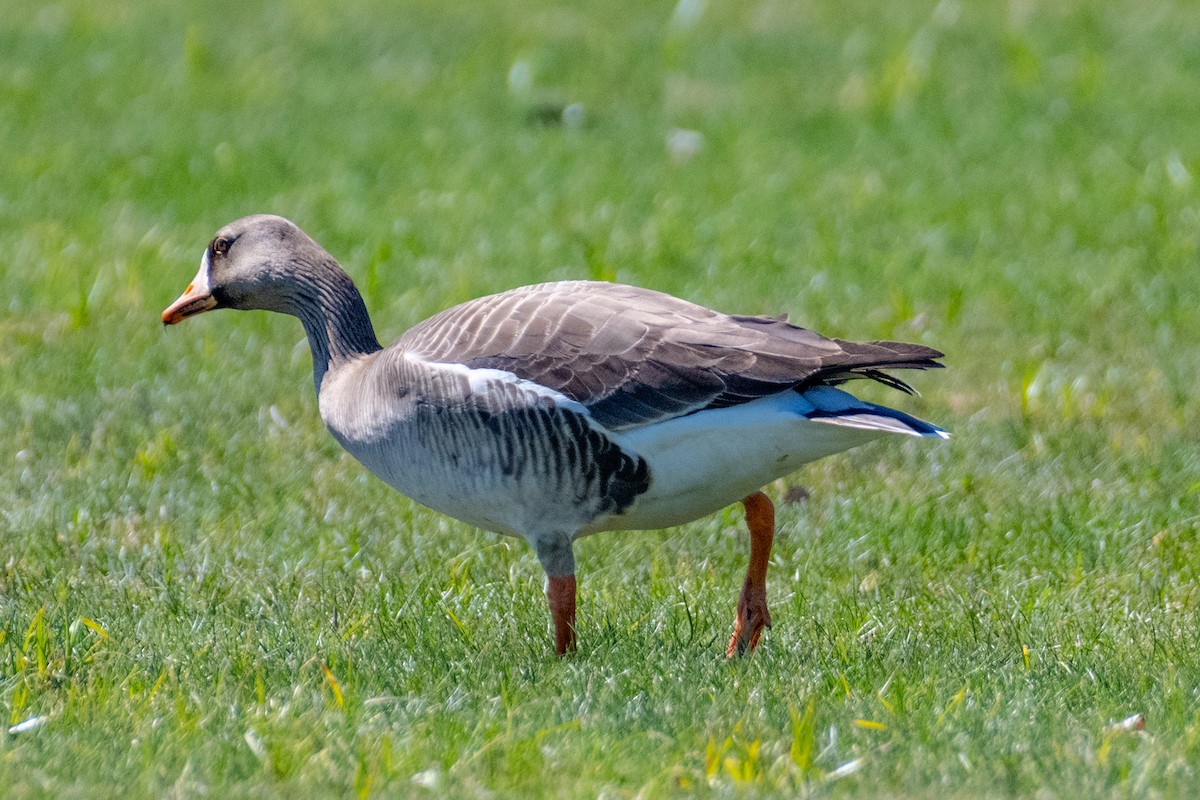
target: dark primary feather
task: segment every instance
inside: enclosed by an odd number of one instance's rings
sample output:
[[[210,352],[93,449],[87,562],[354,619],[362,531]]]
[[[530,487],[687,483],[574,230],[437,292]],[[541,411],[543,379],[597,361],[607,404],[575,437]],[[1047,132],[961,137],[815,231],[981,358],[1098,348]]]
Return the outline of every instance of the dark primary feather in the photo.
[[[880,370],[941,368],[939,351],[919,345],[890,342],[859,343],[830,339],[777,318],[725,315],[663,293],[624,285],[582,281],[533,285],[468,302],[439,313],[409,330],[394,346],[430,360],[504,370],[553,389],[585,405],[600,423],[617,430],[706,409],[732,406],[794,387],[866,378],[912,393],[910,386]]]

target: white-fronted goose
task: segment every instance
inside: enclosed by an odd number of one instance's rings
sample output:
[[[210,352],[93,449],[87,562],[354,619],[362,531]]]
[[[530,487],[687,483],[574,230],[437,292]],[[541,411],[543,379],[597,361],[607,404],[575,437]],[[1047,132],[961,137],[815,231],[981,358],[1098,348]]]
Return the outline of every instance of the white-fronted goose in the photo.
[[[629,286],[579,280],[528,286],[461,304],[418,324],[387,349],[379,345],[361,295],[336,261],[290,220],[258,214],[229,223],[210,241],[193,284],[161,314],[166,325],[215,308],[264,309],[300,318],[311,346],[321,419],[341,445],[381,479],[421,504],[484,529],[524,538],[534,547],[548,577],[547,592],[559,654],[575,647],[576,582],[572,543],[578,537],[605,530],[662,528],[688,522],[740,500],[745,508],[752,546],[728,654],[754,649],[769,621],[765,576],[774,534],[774,508],[760,487],[814,460],[890,434],[946,438],[943,430],[904,413],[862,401],[834,386],[864,377],[910,393],[909,386],[881,369],[935,369],[942,354],[925,346],[887,342],[856,343],[830,339],[774,318],[725,315],[665,294]]]

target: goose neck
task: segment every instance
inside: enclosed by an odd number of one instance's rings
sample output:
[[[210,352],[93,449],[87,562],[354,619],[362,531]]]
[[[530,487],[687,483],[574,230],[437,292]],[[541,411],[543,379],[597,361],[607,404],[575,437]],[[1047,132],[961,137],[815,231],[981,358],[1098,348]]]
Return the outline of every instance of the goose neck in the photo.
[[[295,301],[295,313],[302,322],[312,351],[315,385],[319,395],[322,378],[328,371],[357,358],[374,353],[381,349],[363,299],[348,275],[339,268],[317,272],[308,271],[298,285],[298,292]]]

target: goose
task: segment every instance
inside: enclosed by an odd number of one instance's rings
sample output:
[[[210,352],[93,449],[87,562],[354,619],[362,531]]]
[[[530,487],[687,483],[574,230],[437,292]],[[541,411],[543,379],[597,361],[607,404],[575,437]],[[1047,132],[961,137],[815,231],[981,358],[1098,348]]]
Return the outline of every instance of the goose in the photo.
[[[884,370],[939,368],[944,354],[927,346],[881,341],[859,343],[828,338],[779,318],[727,315],[658,291],[606,282],[564,281],[525,286],[456,305],[414,326],[389,347],[380,346],[360,292],[336,260],[293,222],[274,215],[252,215],[221,227],[205,249],[196,278],[162,314],[164,326],[219,308],[275,311],[300,318],[310,346],[320,417],[338,443],[372,473],[416,502],[481,529],[523,538],[533,547],[546,575],[546,593],[558,655],[575,649],[577,588],[573,541],[600,531],[661,529],[689,522],[741,501],[750,538],[749,560],[726,657],[755,650],[770,621],[765,580],[775,532],[775,510],[761,487],[818,459],[891,434],[948,439],[943,429],[894,409],[860,400],[837,387],[850,379],[870,379],[913,395],[913,388]]]

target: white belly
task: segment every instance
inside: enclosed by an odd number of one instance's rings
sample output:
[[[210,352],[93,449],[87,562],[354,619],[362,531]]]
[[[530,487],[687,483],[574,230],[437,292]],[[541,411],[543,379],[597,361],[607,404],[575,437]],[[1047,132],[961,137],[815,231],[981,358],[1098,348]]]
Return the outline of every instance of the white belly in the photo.
[[[733,407],[707,411],[619,434],[615,438],[624,447],[645,457],[649,464],[653,480],[649,491],[639,497],[624,515],[599,522],[600,526],[585,531],[612,529],[654,529],[682,524],[706,515],[738,501],[767,484],[800,468],[805,464],[880,438],[886,431],[839,426],[803,416],[802,409],[812,409],[796,392],[787,392]]]

